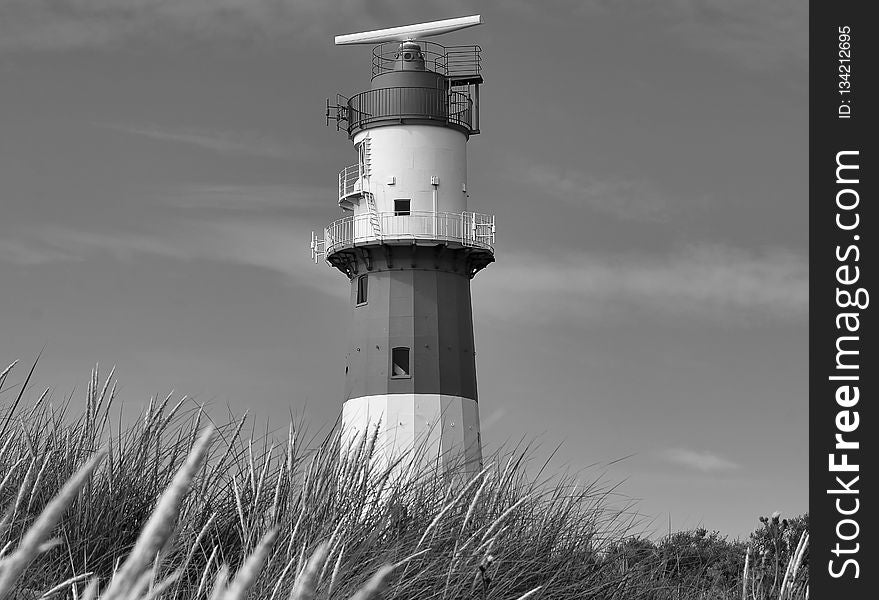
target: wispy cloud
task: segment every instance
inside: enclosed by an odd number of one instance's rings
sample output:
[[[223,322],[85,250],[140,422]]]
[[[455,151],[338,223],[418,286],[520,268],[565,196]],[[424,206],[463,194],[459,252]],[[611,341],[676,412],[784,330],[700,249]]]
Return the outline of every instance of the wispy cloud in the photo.
[[[676,0],[684,17],[672,30],[696,47],[724,55],[751,69],[760,70],[776,69],[794,66],[806,70],[808,63],[808,3],[797,0],[776,0],[772,2],[756,0]]]
[[[808,3],[800,0],[775,0],[768,2],[761,0],[668,0],[660,3],[650,0],[592,0],[577,3],[577,12],[603,11],[636,13],[642,18],[649,18],[659,27],[664,27],[682,41],[701,50],[717,53],[745,67],[755,70],[770,70],[794,66],[804,71],[808,63]]]
[[[340,282],[341,274],[323,264],[316,267],[310,257],[309,241],[314,227],[324,222],[326,199],[334,193],[334,189],[298,184],[185,184],[157,187],[142,191],[156,208],[145,220],[135,220],[123,227],[98,229],[44,223],[25,224],[0,232],[0,261],[21,265],[37,265],[67,261],[87,261],[104,255],[123,261],[154,257],[184,261],[206,260],[263,269],[280,276],[284,282],[306,285],[333,296],[345,295],[345,285]]]
[[[338,272],[323,265],[315,266],[309,255],[310,228],[299,220],[288,218],[259,219],[255,218],[213,219],[179,219],[155,231],[147,233],[123,232],[97,232],[55,227],[48,227],[35,231],[33,238],[37,243],[46,244],[67,256],[82,260],[105,253],[119,260],[132,260],[144,255],[187,261],[209,260],[264,269],[279,275],[289,283],[306,285],[333,296],[340,296],[346,293]]]
[[[337,3],[326,3],[306,0],[154,0],[73,0],[4,0],[0,7],[0,47],[48,50],[81,47],[94,47],[112,44],[131,37],[153,38],[167,40],[180,33],[191,39],[230,38],[257,38],[261,36],[303,33],[325,21],[331,6],[338,10],[346,10]],[[347,7],[355,6],[363,2],[344,2]]]
[[[348,26],[350,30],[361,30],[388,23],[398,8],[364,0],[340,0],[332,2],[316,0],[4,0],[0,4],[0,48],[48,50],[112,45],[130,38],[149,38],[166,42],[175,39],[233,39],[249,41],[313,38],[324,38]],[[671,0],[661,2],[651,0],[579,0],[560,4],[559,14],[590,17],[596,11],[627,12],[648,19],[698,49],[722,54],[753,69],[769,69],[792,64],[805,68],[808,54],[808,3],[798,0]],[[462,0],[426,0],[420,4],[423,14],[458,15],[474,11],[472,5]],[[542,4],[521,0],[492,1],[484,3],[483,11],[489,13],[507,9],[529,14],[542,10]]]
[[[598,177],[585,173],[548,165],[525,165],[516,171],[516,177],[525,183],[548,193],[557,199],[573,206],[584,207],[625,220],[648,221],[663,221],[680,208],[685,201],[681,199],[673,200],[656,185],[642,180],[605,177]],[[695,200],[686,200],[687,205],[693,205]],[[698,199],[699,203],[704,203],[704,199]]]
[[[663,256],[582,254],[575,256],[506,255],[478,277],[473,301],[475,309],[486,319],[546,322],[553,320],[586,325],[597,320],[640,317],[701,319],[719,323],[763,323],[768,320],[788,322],[805,318],[808,308],[808,268],[804,257],[780,248],[757,253],[721,246],[693,245]],[[6,238],[0,246],[0,259],[19,264],[38,264],[68,260],[84,260],[103,252],[123,261],[149,255],[181,260],[210,260],[256,267],[275,272],[290,282],[308,285],[334,297],[344,293],[337,273],[322,266],[316,269],[309,259],[308,243],[312,227],[309,219],[275,215],[270,217],[241,214],[233,217],[202,213],[195,217],[178,217],[148,232],[123,231],[99,232],[47,226],[30,231],[26,237]]]
[[[229,185],[207,184],[176,185],[154,194],[162,204],[184,209],[212,210],[257,211],[268,209],[294,209],[298,211],[311,208],[318,208],[324,217],[327,201],[332,198],[335,191],[331,186],[275,185]]]
[[[647,314],[712,319],[720,322],[746,320],[761,322],[767,318],[782,321],[804,318],[808,308],[808,267],[805,257],[783,249],[771,249],[759,252],[714,245],[691,245],[664,255],[624,254],[530,255],[506,255],[477,278],[474,306],[489,318],[518,319],[528,313],[539,319],[564,319],[571,323],[590,322],[593,318],[630,317]]]
[[[108,46],[133,38],[156,40],[166,45],[177,40],[235,40],[247,43],[262,43],[266,41],[295,42],[302,39],[327,39],[337,29],[346,25],[354,30],[380,26],[385,13],[399,12],[399,8],[365,0],[338,0],[331,2],[319,0],[3,0],[0,4],[0,48],[43,50],[62,50],[67,48]],[[426,0],[418,5],[422,11],[461,14],[468,8],[463,0]]]
[[[302,207],[296,205],[296,195],[303,191],[283,186],[269,186],[269,193],[260,186],[195,186],[193,190],[167,199],[168,203],[189,208],[235,209],[234,216],[215,210],[199,210],[197,214],[179,213],[151,219],[139,229],[93,230],[52,225],[23,226],[4,234],[0,240],[0,261],[21,265],[37,265],[67,261],[86,261],[105,256],[124,261],[153,257],[184,261],[206,260],[235,265],[246,265],[274,273],[287,283],[308,286],[332,296],[341,296],[346,294],[341,274],[323,264],[316,266],[310,258],[309,242],[313,223],[308,218],[296,218]],[[298,209],[290,213],[274,211],[268,216],[261,210],[268,206],[289,206]]]
[[[35,239],[13,239],[6,234],[6,239],[0,239],[0,261],[18,265],[30,266],[78,259],[77,255],[65,251],[51,244]]]
[[[739,469],[740,465],[736,463],[711,452],[705,451],[699,451],[683,448],[674,448],[665,450],[660,453],[663,459],[674,464],[706,473],[721,472]]]
[[[186,129],[174,129],[156,126],[144,126],[111,124],[105,126],[115,130],[160,141],[184,144],[226,155],[286,159],[294,158],[301,153],[302,149],[285,144],[264,135],[252,132],[239,132]]]

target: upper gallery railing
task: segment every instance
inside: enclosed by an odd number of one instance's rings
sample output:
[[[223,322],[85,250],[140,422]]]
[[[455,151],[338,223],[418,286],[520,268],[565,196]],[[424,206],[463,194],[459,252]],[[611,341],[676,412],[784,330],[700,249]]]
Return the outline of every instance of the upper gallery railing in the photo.
[[[379,121],[396,121],[400,119],[417,119],[442,121],[448,124],[461,127],[471,134],[475,131],[473,120],[473,101],[468,92],[424,87],[393,87],[368,90],[346,99],[343,115],[340,115],[341,120],[346,121],[348,134]]]
[[[451,46],[447,47],[434,42],[418,41],[424,61],[426,69],[454,79],[481,77],[481,47],[477,45]],[[373,78],[384,73],[396,70],[399,58],[400,46],[399,42],[387,42],[373,47],[372,72]]]
[[[495,216],[471,212],[451,213],[424,211],[413,211],[406,214],[390,212],[377,213],[380,225],[380,236],[376,231],[368,212],[357,215],[347,216],[332,223],[324,230],[323,251],[329,255],[339,250],[358,245],[372,244],[398,240],[431,240],[457,242],[465,246],[482,248],[493,252],[495,240]]]

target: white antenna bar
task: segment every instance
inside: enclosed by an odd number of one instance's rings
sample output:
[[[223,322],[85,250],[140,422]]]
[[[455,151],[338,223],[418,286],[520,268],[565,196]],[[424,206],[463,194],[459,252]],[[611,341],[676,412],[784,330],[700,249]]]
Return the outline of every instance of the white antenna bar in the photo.
[[[439,35],[482,24],[481,15],[468,16],[443,20],[357,33],[335,36],[335,45],[365,44],[395,41],[403,42],[409,40]]]

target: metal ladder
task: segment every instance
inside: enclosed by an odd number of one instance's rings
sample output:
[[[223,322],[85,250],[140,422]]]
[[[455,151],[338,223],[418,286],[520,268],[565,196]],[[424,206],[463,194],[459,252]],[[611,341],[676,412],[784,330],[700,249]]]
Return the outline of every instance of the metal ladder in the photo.
[[[381,238],[382,234],[382,230],[380,218],[378,213],[374,195],[368,192],[363,192],[366,199],[369,215],[369,219],[373,232],[376,237]]]
[[[369,191],[367,183],[371,170],[371,146],[369,136],[363,140],[363,161],[361,177],[362,185],[362,193],[366,200],[369,214],[369,219],[373,233],[376,237],[381,238],[382,234],[381,220],[378,214],[376,203],[373,194]]]

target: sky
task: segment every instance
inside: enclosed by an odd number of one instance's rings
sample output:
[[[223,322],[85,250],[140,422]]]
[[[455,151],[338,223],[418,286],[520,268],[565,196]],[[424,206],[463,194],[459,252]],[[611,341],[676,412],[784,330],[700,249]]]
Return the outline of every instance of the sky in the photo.
[[[794,0],[447,1],[177,0],[3,0],[0,4],[0,364],[40,359],[30,400],[50,386],[57,400],[81,401],[91,367],[116,368],[121,399],[134,414],[155,395],[188,395],[222,417],[227,406],[284,431],[292,413],[316,430],[331,425],[340,412],[349,292],[344,275],[309,258],[310,235],[338,217],[337,172],[357,159],[347,137],[324,124],[325,99],[369,89],[369,46],[334,47],[332,37],[338,34],[479,13],[486,24],[436,39],[446,45],[479,43],[483,49],[482,132],[468,141],[470,209],[497,216],[496,261],[471,282],[484,453],[525,440],[535,443],[535,461],[553,454],[552,469],[621,483],[618,492],[635,501],[648,531],[705,527],[743,538],[774,510],[790,516],[807,511],[807,109],[807,6]]]

